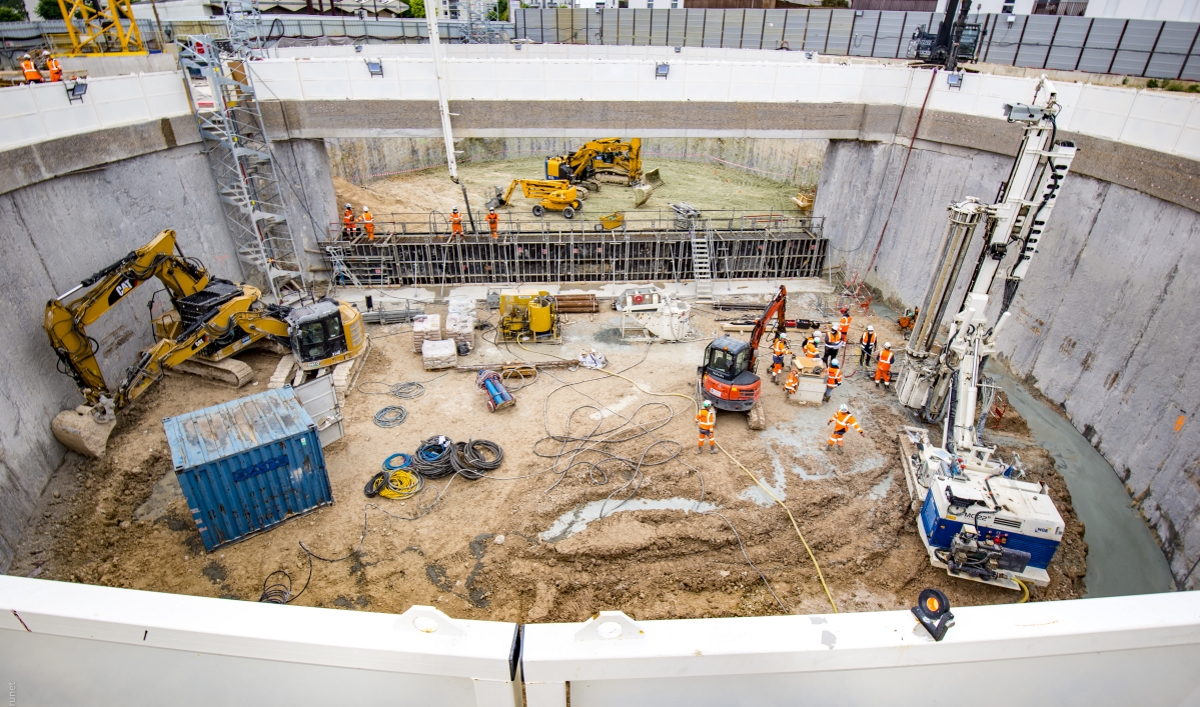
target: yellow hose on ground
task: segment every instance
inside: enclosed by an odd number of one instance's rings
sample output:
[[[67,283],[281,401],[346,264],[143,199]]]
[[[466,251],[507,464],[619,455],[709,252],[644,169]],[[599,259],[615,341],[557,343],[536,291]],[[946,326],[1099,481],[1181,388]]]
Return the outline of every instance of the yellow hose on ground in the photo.
[[[803,545],[816,571],[821,585],[830,603],[834,613],[840,613],[813,552],[807,543],[792,513],[780,499],[748,469],[743,465],[717,442],[717,447],[735,464],[740,468],[784,510]],[[687,399],[692,402],[694,406],[699,406],[694,397],[676,393],[663,393],[648,391],[635,381],[621,374],[599,369],[592,369],[606,374],[624,379],[646,394],[660,396],[673,396]],[[547,354],[563,360],[573,360],[553,354]],[[533,352],[518,341],[519,345],[528,352]]]
[[[1023,597],[1016,603],[1026,603],[1028,600],[1030,595],[1029,590],[1027,585],[1019,579],[1013,578],[1021,588],[1023,592]]]

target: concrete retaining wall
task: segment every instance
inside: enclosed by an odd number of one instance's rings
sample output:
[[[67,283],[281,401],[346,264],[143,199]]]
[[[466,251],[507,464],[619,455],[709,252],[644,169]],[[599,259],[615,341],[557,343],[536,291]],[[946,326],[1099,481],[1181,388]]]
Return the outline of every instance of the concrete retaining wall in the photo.
[[[50,420],[60,411],[83,402],[71,379],[55,370],[57,362],[41,326],[46,302],[150,239],[162,228],[176,229],[183,253],[201,258],[216,275],[237,279],[241,276],[207,162],[196,145],[186,145],[113,163],[88,172],[58,177],[0,195],[0,300],[5,303],[6,315],[0,318],[0,370],[0,467],[0,567],[6,567],[28,517],[51,474],[66,453],[50,433]],[[98,340],[103,370],[108,381],[115,381],[143,347],[152,343],[147,303],[152,293],[162,287],[148,282],[88,331]]]
[[[766,178],[814,189],[819,179],[828,141],[821,138],[732,138],[651,138],[643,140],[643,155],[648,167],[653,168],[653,159],[671,159],[726,165]],[[402,173],[446,164],[443,142],[440,138],[363,138],[326,138],[333,175],[360,184]],[[558,137],[536,138],[465,138],[457,144],[460,162],[547,156],[567,153],[581,146],[587,139]],[[614,137],[618,135],[598,135],[595,137]]]
[[[1063,408],[1072,422],[1113,465],[1157,534],[1179,586],[1200,588],[1200,578],[1193,570],[1200,555],[1200,439],[1195,433],[1195,412],[1200,405],[1200,374],[1195,366],[1200,339],[1195,323],[1195,302],[1200,301],[1200,281],[1191,275],[1200,269],[1200,219],[1196,212],[1125,187],[1076,174],[1067,179],[1039,253],[1011,308],[1015,317],[1000,336],[1001,360]],[[946,226],[945,205],[969,195],[990,203],[1012,164],[1009,157],[969,150],[945,151],[913,149],[905,178],[888,217],[906,147],[837,140],[830,144],[814,214],[827,217],[825,234],[831,240],[830,263],[843,262],[851,273],[867,269],[886,220],[889,226],[867,280],[899,305],[912,306],[922,302]]]

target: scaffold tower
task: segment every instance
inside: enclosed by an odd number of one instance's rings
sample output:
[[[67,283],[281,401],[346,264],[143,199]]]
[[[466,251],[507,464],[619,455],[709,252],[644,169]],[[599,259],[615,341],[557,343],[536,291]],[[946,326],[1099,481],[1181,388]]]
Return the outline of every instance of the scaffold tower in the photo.
[[[287,219],[283,196],[248,64],[264,57],[261,15],[254,0],[227,0],[224,5],[228,39],[205,35],[180,38],[180,62],[185,72],[189,96],[245,279],[282,302],[288,293],[304,292],[306,281],[299,244],[292,236]]]

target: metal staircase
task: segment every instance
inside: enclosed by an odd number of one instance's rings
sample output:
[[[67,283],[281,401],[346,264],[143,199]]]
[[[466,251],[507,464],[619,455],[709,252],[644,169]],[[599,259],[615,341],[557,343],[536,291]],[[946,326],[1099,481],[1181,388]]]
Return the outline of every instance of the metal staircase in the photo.
[[[181,38],[179,60],[184,70],[189,96],[220,198],[246,281],[275,296],[277,302],[287,290],[304,291],[305,283],[300,247],[290,233],[281,189],[247,63],[262,56],[262,25],[257,6],[252,0],[232,0],[224,3],[229,39],[206,35]]]
[[[713,299],[713,289],[710,242],[706,228],[704,232],[698,234],[694,220],[689,229],[692,251],[693,271],[696,287],[697,303],[711,303]]]

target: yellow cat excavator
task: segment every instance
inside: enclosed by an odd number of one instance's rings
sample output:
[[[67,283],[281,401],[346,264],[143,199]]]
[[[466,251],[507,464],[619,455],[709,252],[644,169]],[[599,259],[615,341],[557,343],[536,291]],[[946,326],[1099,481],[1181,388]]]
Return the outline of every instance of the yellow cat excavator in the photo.
[[[303,370],[317,370],[355,358],[364,351],[366,342],[361,315],[351,306],[327,298],[299,308],[267,303],[253,286],[210,277],[203,264],[178,252],[174,230],[164,230],[146,245],[82,281],[77,287],[47,303],[43,325],[59,362],[59,370],[73,378],[87,405],[58,414],[51,426],[56,437],[67,447],[91,457],[102,455],[116,414],[162,377],[166,370],[187,363],[201,363],[212,373],[239,388],[253,376],[249,366],[229,357],[256,344],[271,341],[291,350]],[[158,279],[166,287],[174,308],[153,320],[157,343],[143,351],[116,387],[107,385],[96,357],[98,345],[86,329],[140,285],[150,279]],[[87,292],[70,302],[63,301],[82,289]]]
[[[646,202],[656,187],[663,184],[657,168],[643,173],[640,138],[633,138],[626,142],[619,138],[603,138],[588,142],[570,154],[546,158],[545,169],[547,179],[564,179],[574,184],[581,185],[593,191],[598,191],[602,182],[626,185],[634,188],[636,207]]]
[[[566,219],[572,219],[578,211],[582,209],[582,200],[586,194],[586,190],[577,189],[566,180],[541,180],[513,179],[503,193],[499,187],[495,187],[495,196],[486,204],[489,209],[509,205],[516,187],[520,186],[525,197],[540,200],[532,209],[533,213],[540,217],[547,211],[561,211]]]

